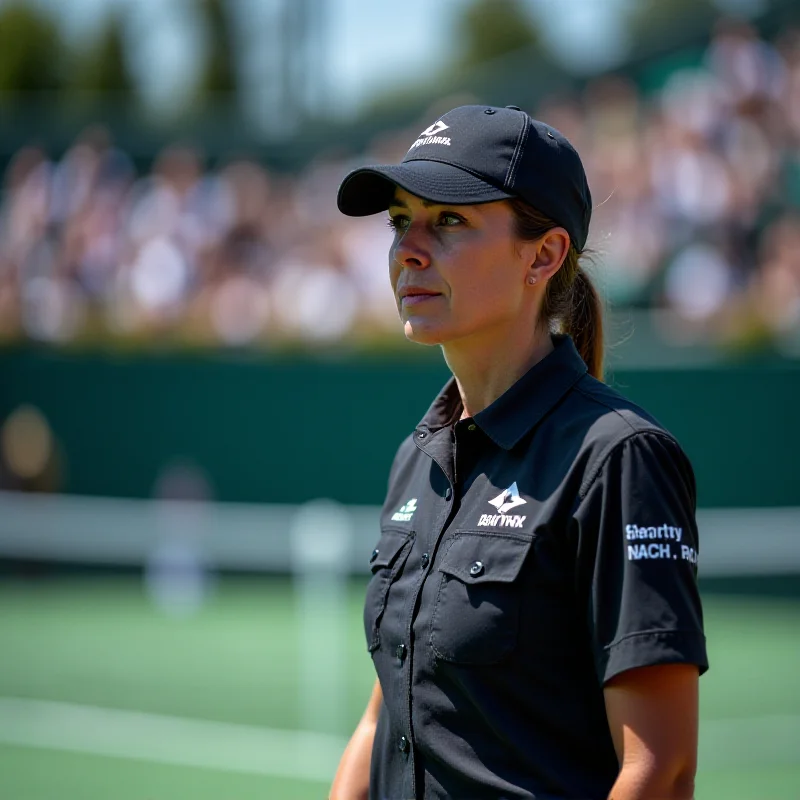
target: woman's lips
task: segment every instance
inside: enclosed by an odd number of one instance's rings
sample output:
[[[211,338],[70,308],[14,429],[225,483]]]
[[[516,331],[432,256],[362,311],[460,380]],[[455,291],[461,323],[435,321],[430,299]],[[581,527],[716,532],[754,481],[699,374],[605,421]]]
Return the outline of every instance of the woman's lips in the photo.
[[[402,304],[407,306],[412,305],[416,305],[428,300],[441,296],[439,293],[420,293],[418,294],[411,294],[403,296],[401,299]]]

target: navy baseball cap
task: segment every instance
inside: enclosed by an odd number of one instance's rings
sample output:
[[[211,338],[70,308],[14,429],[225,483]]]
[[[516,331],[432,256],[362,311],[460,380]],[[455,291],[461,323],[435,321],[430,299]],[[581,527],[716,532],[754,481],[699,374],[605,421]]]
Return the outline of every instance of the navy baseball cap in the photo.
[[[592,207],[591,196],[582,162],[576,150],[560,132],[513,106],[503,108],[468,104],[449,111],[420,133],[400,164],[361,167],[350,172],[339,187],[337,202],[341,212],[350,216],[365,216],[385,211],[390,206],[396,186],[431,202],[449,204],[476,204],[515,197],[520,198],[565,228],[577,250],[582,251],[587,239]]]

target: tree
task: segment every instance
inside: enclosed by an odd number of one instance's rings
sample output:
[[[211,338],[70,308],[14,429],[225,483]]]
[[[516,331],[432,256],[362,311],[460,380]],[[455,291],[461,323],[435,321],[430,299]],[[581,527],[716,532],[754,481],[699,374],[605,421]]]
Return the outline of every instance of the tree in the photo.
[[[0,6],[0,100],[14,101],[30,92],[57,91],[61,86],[61,70],[64,58],[64,49],[56,23],[29,5],[17,1]]]
[[[366,107],[363,116],[366,123],[382,115],[387,119],[403,117],[407,121],[413,115],[437,106],[444,97],[451,98],[453,103],[479,101],[502,105],[507,103],[530,104],[539,96],[545,86],[553,87],[563,74],[543,45],[535,19],[530,15],[523,0],[464,0],[454,20],[454,36],[459,45],[452,62],[443,66],[434,79],[429,72],[416,84],[406,82],[401,87],[385,90]]]
[[[111,98],[118,102],[130,100],[135,93],[135,83],[128,65],[125,41],[125,24],[123,18],[115,13],[110,15],[98,36],[89,46],[73,54],[71,68],[68,73],[66,90],[83,99],[101,100]]]
[[[677,41],[684,41],[699,32],[707,33],[720,13],[712,0],[639,0],[634,0],[628,4],[627,23],[628,32],[634,51],[648,52],[658,48],[659,43],[663,43],[666,50]]]
[[[457,39],[461,44],[458,60],[460,68],[478,66],[498,58],[526,48],[533,50],[539,48],[540,38],[537,28],[520,0],[471,0],[456,22]]]
[[[209,96],[220,95],[232,98],[238,94],[239,86],[233,47],[233,32],[229,14],[226,10],[224,0],[201,0],[199,10],[204,18],[208,37],[208,51],[198,84],[198,92],[202,101]]]

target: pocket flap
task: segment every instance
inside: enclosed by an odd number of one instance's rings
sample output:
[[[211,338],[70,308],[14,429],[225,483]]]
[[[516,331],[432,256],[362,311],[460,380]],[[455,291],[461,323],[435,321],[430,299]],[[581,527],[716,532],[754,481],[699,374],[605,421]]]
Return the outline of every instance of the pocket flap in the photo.
[[[531,540],[513,538],[491,533],[459,533],[452,541],[439,566],[439,571],[452,576],[467,584],[474,584],[494,582],[513,582],[518,575],[531,546]]]
[[[370,555],[370,568],[373,573],[380,568],[390,567],[404,546],[411,539],[411,532],[406,530],[389,529],[383,531],[380,539],[377,545]]]

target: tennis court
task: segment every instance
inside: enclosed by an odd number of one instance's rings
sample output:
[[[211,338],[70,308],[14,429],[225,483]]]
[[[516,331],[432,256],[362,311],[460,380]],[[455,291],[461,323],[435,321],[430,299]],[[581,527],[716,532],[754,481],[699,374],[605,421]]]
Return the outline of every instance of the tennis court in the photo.
[[[301,800],[324,797],[339,753],[366,700],[374,673],[361,634],[361,581],[351,582],[337,629],[321,636],[314,667],[324,693],[314,701],[339,710],[336,718],[323,708],[317,725],[308,707],[308,672],[301,671],[302,655],[315,650],[315,625],[309,625],[289,580],[272,578],[222,579],[195,615],[178,617],[165,615],[148,596],[140,579],[132,577],[5,580],[0,589],[0,794],[2,800],[207,798],[281,798]],[[701,763],[696,797],[726,800],[787,800],[800,798],[800,601],[711,595],[705,599],[712,669],[702,681]]]

